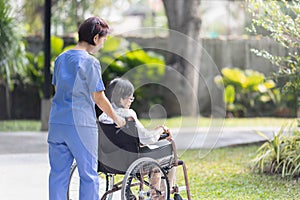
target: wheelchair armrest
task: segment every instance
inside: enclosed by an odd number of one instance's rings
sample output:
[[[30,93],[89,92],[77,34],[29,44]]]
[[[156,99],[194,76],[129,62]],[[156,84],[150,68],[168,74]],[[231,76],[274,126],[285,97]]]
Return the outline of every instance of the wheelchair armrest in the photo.
[[[168,133],[164,133],[160,135],[159,140],[165,139],[170,135]]]

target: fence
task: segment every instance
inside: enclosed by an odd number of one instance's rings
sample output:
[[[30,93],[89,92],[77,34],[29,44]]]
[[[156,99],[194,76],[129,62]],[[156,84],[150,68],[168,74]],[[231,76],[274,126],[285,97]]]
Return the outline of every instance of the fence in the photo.
[[[253,49],[266,50],[275,55],[279,55],[283,56],[288,54],[288,50],[282,47],[272,40],[268,38],[252,37],[240,37],[238,38],[219,38],[213,39],[205,38],[201,39],[202,51],[200,69],[199,91],[198,95],[199,109],[201,114],[208,115],[210,114],[212,109],[224,109],[223,96],[223,92],[218,88],[216,86],[214,82],[214,77],[220,74],[221,69],[225,67],[235,67],[243,69],[252,69],[263,73],[267,76],[271,76],[271,74],[279,68],[273,65],[266,59],[257,56],[250,50]],[[132,38],[127,38],[129,41],[138,43],[141,46],[149,46],[148,43],[156,43],[151,45],[157,47],[161,53],[165,53],[159,49],[167,49],[167,40],[164,38],[155,38],[155,40],[151,38],[140,38],[130,37]],[[213,108],[211,104],[213,98],[215,104]]]

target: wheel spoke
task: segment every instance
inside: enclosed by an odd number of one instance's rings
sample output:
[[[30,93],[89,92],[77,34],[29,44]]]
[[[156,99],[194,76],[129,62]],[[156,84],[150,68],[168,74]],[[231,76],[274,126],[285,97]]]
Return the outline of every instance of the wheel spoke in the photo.
[[[127,171],[124,178],[122,188],[122,197],[125,199],[133,199],[134,195],[136,199],[169,199],[169,185],[168,180],[165,172],[159,165],[155,160],[148,158],[140,158],[131,165]]]

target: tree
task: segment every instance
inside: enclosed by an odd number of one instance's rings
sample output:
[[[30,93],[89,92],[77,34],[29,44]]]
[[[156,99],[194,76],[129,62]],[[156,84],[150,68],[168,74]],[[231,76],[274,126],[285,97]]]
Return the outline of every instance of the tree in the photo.
[[[180,82],[182,83],[183,87],[181,90],[184,103],[182,106],[183,115],[188,115],[197,116],[198,112],[197,98],[198,94],[199,72],[200,59],[201,55],[200,46],[200,38],[201,18],[199,12],[200,0],[190,0],[186,1],[182,0],[163,0],[166,15],[168,20],[169,34],[169,49],[172,54],[168,57],[167,64],[169,65],[177,71],[182,74]]]
[[[22,31],[20,25],[17,20],[12,14],[12,10],[10,5],[8,1],[0,1],[0,41],[1,45],[0,46],[0,85],[4,85],[5,87],[6,107],[6,111],[9,119],[11,118],[10,107],[11,107],[10,102],[10,91],[13,87],[13,82],[11,78],[22,73],[22,67],[26,64],[25,47],[21,35]]]
[[[271,38],[284,48],[288,50],[288,55],[275,55],[267,50],[253,50],[257,55],[266,58],[275,65],[279,67],[276,77],[277,78],[284,81],[283,87],[284,91],[294,94],[298,97],[298,106],[297,117],[300,118],[300,111],[299,107],[300,97],[300,58],[299,54],[300,42],[300,1],[296,0],[286,1],[287,0],[274,1],[270,0],[266,1],[258,0],[247,0],[248,4],[248,11],[253,15],[252,24],[249,31],[257,35],[259,34]],[[258,31],[258,27],[262,29],[263,33]]]
[[[105,6],[111,5],[114,3],[109,0],[78,0],[74,1],[66,0],[51,0],[51,7],[52,13],[51,17],[52,25],[52,30],[56,35],[61,34],[73,33],[77,29],[79,24],[85,19],[87,13],[99,13],[99,9],[103,8],[105,4]],[[24,0],[22,12],[23,14],[23,18],[26,24],[31,24],[27,30],[29,34],[42,35],[43,31],[44,7],[44,1],[36,0]]]

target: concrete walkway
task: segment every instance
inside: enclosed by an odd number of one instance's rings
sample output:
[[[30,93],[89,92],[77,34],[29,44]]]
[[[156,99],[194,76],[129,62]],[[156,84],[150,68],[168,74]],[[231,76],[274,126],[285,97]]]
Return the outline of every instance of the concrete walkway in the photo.
[[[0,132],[0,199],[7,200],[48,200],[48,179],[49,167],[47,153],[47,132]],[[273,133],[281,128],[262,127],[225,128],[215,128],[185,128],[173,130],[173,135],[178,149],[184,150],[193,149],[210,149],[255,142],[259,142],[265,139],[258,135],[257,136],[256,131],[261,131],[270,137],[272,137]]]

